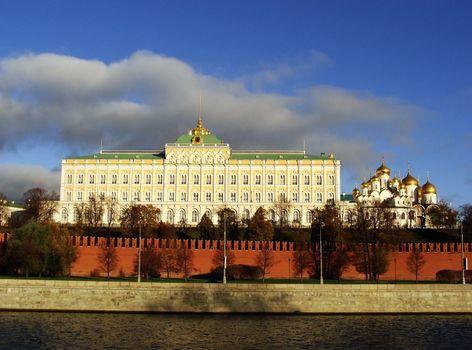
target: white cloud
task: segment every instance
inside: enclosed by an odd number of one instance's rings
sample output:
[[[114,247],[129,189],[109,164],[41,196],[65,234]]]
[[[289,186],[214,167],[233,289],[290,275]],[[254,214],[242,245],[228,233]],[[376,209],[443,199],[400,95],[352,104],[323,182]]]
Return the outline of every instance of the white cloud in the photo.
[[[31,188],[40,187],[50,191],[58,191],[60,180],[60,174],[56,172],[50,171],[41,166],[13,164],[3,164],[0,168],[0,192],[5,194],[9,199],[19,201],[24,193]]]
[[[374,158],[380,159],[374,146],[380,139],[394,145],[412,142],[411,131],[420,110],[393,97],[380,96],[323,85],[315,85],[291,94],[278,94],[251,90],[253,82],[242,79],[224,79],[196,72],[189,64],[177,59],[147,52],[136,52],[128,58],[109,64],[96,60],[87,60],[58,54],[32,54],[0,60],[0,152],[7,150],[9,144],[49,141],[64,147],[64,154],[76,149],[95,149],[102,137],[106,148],[160,148],[193,126],[196,120],[198,95],[202,90],[204,123],[234,148],[301,148],[305,138],[308,149],[316,153],[333,151],[353,172],[361,175]],[[307,64],[300,67],[283,66],[273,69],[274,73],[262,72],[262,81],[278,81],[288,75],[301,73],[310,66],[333,64],[325,54],[315,52]],[[13,183],[17,183],[14,172],[4,172],[7,165],[2,164],[2,171]],[[45,175],[42,180],[49,187],[53,182]],[[3,188],[10,188],[4,179]],[[17,184],[15,188],[19,191],[23,189]]]

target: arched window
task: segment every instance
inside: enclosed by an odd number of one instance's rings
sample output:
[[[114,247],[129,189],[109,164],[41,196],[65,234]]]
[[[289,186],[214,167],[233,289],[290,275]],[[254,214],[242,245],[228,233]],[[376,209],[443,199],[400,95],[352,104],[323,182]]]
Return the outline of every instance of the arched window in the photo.
[[[307,224],[311,224],[313,219],[313,216],[311,211],[307,211],[306,214],[306,222]]]
[[[401,215],[401,219],[404,220],[406,219],[406,217],[405,213],[402,213]]]
[[[293,214],[293,222],[296,223],[300,223],[300,212],[297,210],[295,210]]]
[[[205,212],[205,214],[208,218],[212,219],[212,214],[210,210],[208,208]]]
[[[249,220],[250,218],[250,213],[248,209],[245,209],[243,212],[243,219],[245,220]]]
[[[275,211],[271,209],[269,211],[269,218],[271,221],[275,221],[276,219],[275,215]]]
[[[181,223],[185,223],[187,222],[186,211],[183,209],[181,209],[179,215],[179,222]]]
[[[68,212],[66,208],[63,208],[62,211],[61,215],[62,221],[67,221],[68,219]]]
[[[174,224],[174,213],[170,208],[167,212],[167,222],[171,224]]]
[[[195,208],[192,212],[192,221],[193,223],[197,223],[199,219],[199,214],[197,210]]]

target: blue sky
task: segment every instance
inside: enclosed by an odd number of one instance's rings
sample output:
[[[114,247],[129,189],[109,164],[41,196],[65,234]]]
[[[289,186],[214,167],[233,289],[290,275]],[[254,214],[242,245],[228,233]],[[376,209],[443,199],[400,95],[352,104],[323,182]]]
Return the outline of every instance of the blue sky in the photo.
[[[0,191],[16,199],[33,184],[57,189],[57,169],[62,158],[67,155],[96,151],[101,139],[110,147],[160,148],[194,125],[198,92],[204,94],[204,113],[207,126],[236,148],[300,148],[305,140],[310,153],[332,152],[344,162],[342,188],[346,193],[377,167],[383,156],[393,172],[404,176],[409,163],[414,175],[424,182],[428,171],[442,199],[456,206],[472,201],[472,129],[469,117],[472,111],[472,20],[472,5],[466,1],[234,1],[16,1],[0,3]]]

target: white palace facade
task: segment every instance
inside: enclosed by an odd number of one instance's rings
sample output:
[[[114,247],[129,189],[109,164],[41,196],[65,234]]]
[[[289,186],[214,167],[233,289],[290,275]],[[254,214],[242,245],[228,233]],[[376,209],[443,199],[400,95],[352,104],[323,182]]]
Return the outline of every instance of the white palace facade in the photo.
[[[76,207],[93,196],[114,200],[120,209],[133,204],[152,205],[159,208],[162,221],[176,224],[184,222],[189,225],[196,226],[205,212],[216,224],[218,220],[217,211],[226,207],[232,209],[238,219],[249,219],[260,206],[266,209],[270,219],[277,220],[273,204],[283,198],[291,203],[285,219],[290,223],[308,226],[311,222],[311,210],[316,207],[322,207],[329,201],[338,202],[340,198],[340,173],[341,163],[331,154],[309,155],[305,151],[275,150],[234,150],[226,143],[203,126],[200,116],[196,127],[180,137],[173,143],[167,143],[161,151],[101,151],[95,154],[62,159],[61,172],[60,200],[56,220],[63,223],[74,223],[76,219]],[[107,222],[107,212],[102,221]]]

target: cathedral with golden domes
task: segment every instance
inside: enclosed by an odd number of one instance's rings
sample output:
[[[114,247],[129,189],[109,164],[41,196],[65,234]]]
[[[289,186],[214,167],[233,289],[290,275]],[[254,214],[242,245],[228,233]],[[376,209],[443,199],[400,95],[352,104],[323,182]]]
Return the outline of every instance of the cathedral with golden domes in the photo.
[[[352,197],[350,201],[341,205],[343,212],[347,218],[352,211],[358,204],[366,208],[373,207],[379,204],[384,204],[393,210],[393,216],[395,220],[395,225],[399,227],[422,228],[431,226],[428,213],[437,203],[437,192],[436,188],[429,180],[429,175],[427,182],[422,185],[419,182],[411,173],[409,168],[405,177],[401,180],[396,176],[391,179],[391,171],[386,165],[384,161],[376,170],[375,175],[361,183],[361,189],[355,187],[352,192]]]

